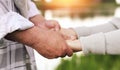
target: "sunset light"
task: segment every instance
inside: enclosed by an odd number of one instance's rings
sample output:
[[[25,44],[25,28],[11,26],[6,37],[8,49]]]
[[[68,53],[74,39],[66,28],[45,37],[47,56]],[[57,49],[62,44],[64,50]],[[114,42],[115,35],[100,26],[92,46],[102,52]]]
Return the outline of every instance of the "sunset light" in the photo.
[[[50,4],[54,6],[55,7],[75,7],[88,6],[92,5],[97,4],[97,1],[95,0],[52,0]]]
[[[53,0],[53,3],[51,4],[59,6],[64,6],[68,7],[74,4],[75,0]]]
[[[53,0],[44,0],[47,2],[51,2]]]

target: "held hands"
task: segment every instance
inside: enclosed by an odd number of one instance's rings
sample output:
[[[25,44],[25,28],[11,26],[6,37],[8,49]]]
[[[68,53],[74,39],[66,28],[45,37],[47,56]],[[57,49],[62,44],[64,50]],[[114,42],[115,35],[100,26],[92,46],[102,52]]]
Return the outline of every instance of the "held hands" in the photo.
[[[71,48],[74,52],[81,51],[82,50],[80,45],[80,41],[76,39],[78,39],[76,32],[71,28],[67,29],[63,28],[61,28],[58,22],[54,20],[47,20],[42,24],[37,25],[41,28],[50,30],[54,31],[59,32],[64,39],[65,41],[66,39],[66,42],[70,49]],[[64,56],[65,56],[65,55],[64,54]]]
[[[75,33],[74,31],[67,29],[61,29],[59,24],[58,23],[58,22],[51,20],[46,20],[46,22],[43,18],[42,20],[42,16],[39,16],[39,15],[32,18],[30,18],[30,21],[34,23],[35,25],[35,26],[29,29],[22,31],[17,31],[10,34],[5,37],[10,40],[19,42],[27,45],[33,48],[42,55],[47,58],[52,58],[63,57],[67,55],[70,56],[73,54],[73,51],[78,51],[82,49],[78,48],[79,44],[78,41],[76,41],[74,40],[78,38],[76,37],[70,37],[71,35],[76,36],[74,33]],[[44,24],[39,24],[40,22]],[[65,41],[65,40],[69,40],[70,41]]]
[[[78,39],[76,32],[71,28],[67,29],[63,28],[61,28],[58,22],[54,20],[48,20],[44,22],[44,25],[40,26],[42,25],[38,25],[44,29],[48,29],[54,31],[59,32],[64,39],[65,41],[66,39],[66,42],[69,47],[70,48],[75,52],[83,50],[81,48],[80,41]]]
[[[59,32],[64,39],[64,41],[65,39],[67,44],[74,52],[81,51],[82,50],[80,45],[80,41],[76,39],[78,39],[76,32],[71,28],[67,29],[63,28],[61,28],[58,22],[54,20],[48,20],[44,22],[44,25],[40,26],[42,25],[38,25],[44,29],[47,29]]]
[[[35,51],[36,50],[42,55],[47,58],[51,58],[62,57],[67,56],[65,55],[71,56],[73,53],[72,49],[69,47],[68,46],[66,42],[59,32],[57,32],[61,29],[59,23],[57,21],[53,20],[45,20],[41,15],[37,15],[35,16],[31,18],[30,17],[30,21],[34,23],[36,27],[40,28],[42,30],[40,35],[42,35],[41,39],[43,40],[40,41],[36,39],[38,38],[34,39],[36,40],[36,43],[33,45],[31,46],[34,46]],[[36,32],[38,33],[40,32]],[[40,34],[36,34],[38,35]]]
[[[61,57],[65,57],[66,55],[71,56],[73,52],[71,48],[69,47],[65,41],[60,35],[59,33],[51,30],[48,30],[40,29],[40,32],[42,33],[40,37],[41,38],[36,38],[35,40],[36,42],[32,45],[36,51],[37,51],[42,55],[47,58],[51,58],[49,59],[54,58]],[[39,33],[39,31],[37,32],[38,33]],[[41,34],[39,34],[37,34],[39,35]]]
[[[71,56],[73,52],[71,48],[69,47],[68,46],[64,39],[63,39],[59,33],[55,32],[56,31],[42,29],[36,26],[35,26],[31,28],[23,31],[17,31],[10,34],[5,37],[10,40],[19,42],[27,45],[33,48],[34,49],[43,56],[50,59],[53,58],[62,57],[67,56],[65,55]]]
[[[81,51],[82,50],[80,42],[78,39],[76,32],[71,28],[65,29],[66,28],[61,28],[60,32],[63,36],[70,48],[73,48],[71,49],[75,52]]]
[[[44,26],[46,26],[43,28],[47,28],[46,27],[51,30],[55,31],[60,32],[61,36],[65,39],[63,40],[66,40],[67,45],[75,52],[81,51],[82,50],[80,42],[78,39],[76,32],[71,28],[65,29],[66,28],[61,28],[58,22],[54,20],[49,20],[47,21],[46,21]]]
[[[71,51],[79,51],[81,50],[79,41],[75,41],[77,38],[77,36],[73,29],[63,29],[62,27],[62,30],[58,22],[54,20],[46,20],[40,15],[36,15],[35,17],[31,18],[30,17],[31,23],[32,21],[35,25],[36,26],[43,30],[43,32],[41,32],[43,36],[42,35],[42,39],[41,41],[37,40],[37,41],[34,45],[34,49],[36,50],[42,55],[47,58],[51,58],[62,57],[67,56],[65,55],[71,56],[73,52]],[[38,33],[37,35],[39,35]],[[68,46],[69,44],[69,48]]]

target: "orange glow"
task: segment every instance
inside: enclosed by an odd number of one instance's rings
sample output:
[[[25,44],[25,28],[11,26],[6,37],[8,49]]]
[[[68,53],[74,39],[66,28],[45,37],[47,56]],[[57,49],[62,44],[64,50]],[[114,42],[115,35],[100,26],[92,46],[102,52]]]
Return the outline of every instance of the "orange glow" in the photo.
[[[58,7],[78,7],[85,6],[89,6],[96,3],[96,0],[52,0],[51,4],[55,7],[57,6]]]
[[[52,4],[55,5],[59,6],[63,6],[68,7],[73,5],[74,4],[74,0],[53,0]]]

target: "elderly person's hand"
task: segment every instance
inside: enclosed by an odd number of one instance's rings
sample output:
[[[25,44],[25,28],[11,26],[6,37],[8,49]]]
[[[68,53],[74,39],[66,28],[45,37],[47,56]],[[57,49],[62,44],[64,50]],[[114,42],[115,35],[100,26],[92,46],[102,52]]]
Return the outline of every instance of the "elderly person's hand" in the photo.
[[[67,56],[65,55],[71,56],[72,54],[73,53],[71,48],[69,47],[68,46],[65,41],[58,32],[53,31],[51,30],[47,30],[40,28],[36,26],[34,26],[34,27],[27,30],[21,31],[17,31],[11,34],[10,34],[7,36],[5,37],[11,40],[19,42],[27,45],[30,46],[40,53],[42,55],[47,58],[53,58],[62,57]]]

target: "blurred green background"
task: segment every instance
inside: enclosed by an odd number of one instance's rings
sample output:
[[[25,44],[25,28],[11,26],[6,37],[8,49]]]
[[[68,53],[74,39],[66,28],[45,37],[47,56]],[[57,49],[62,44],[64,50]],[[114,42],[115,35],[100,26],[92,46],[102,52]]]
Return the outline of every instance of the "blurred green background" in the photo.
[[[120,16],[119,14],[120,12],[120,6],[119,8],[120,1],[120,0],[34,0],[35,3],[42,14],[46,19],[54,19],[60,22],[61,26],[66,28],[71,27],[75,27],[84,25],[89,26],[105,23],[114,16]],[[120,56],[118,55],[99,55],[91,54],[87,55],[79,54],[75,54],[70,58],[68,59],[64,58],[60,59],[60,63],[56,66],[58,67],[54,67],[54,70],[120,70]],[[53,70],[49,68],[45,69],[43,70]],[[48,62],[47,64],[49,64]],[[45,67],[47,67],[46,65]]]
[[[58,70],[120,70],[120,56],[116,55],[96,55],[90,54],[86,56],[82,55],[80,56],[73,55],[73,56],[70,60],[66,59],[62,59],[60,65],[55,69]]]

